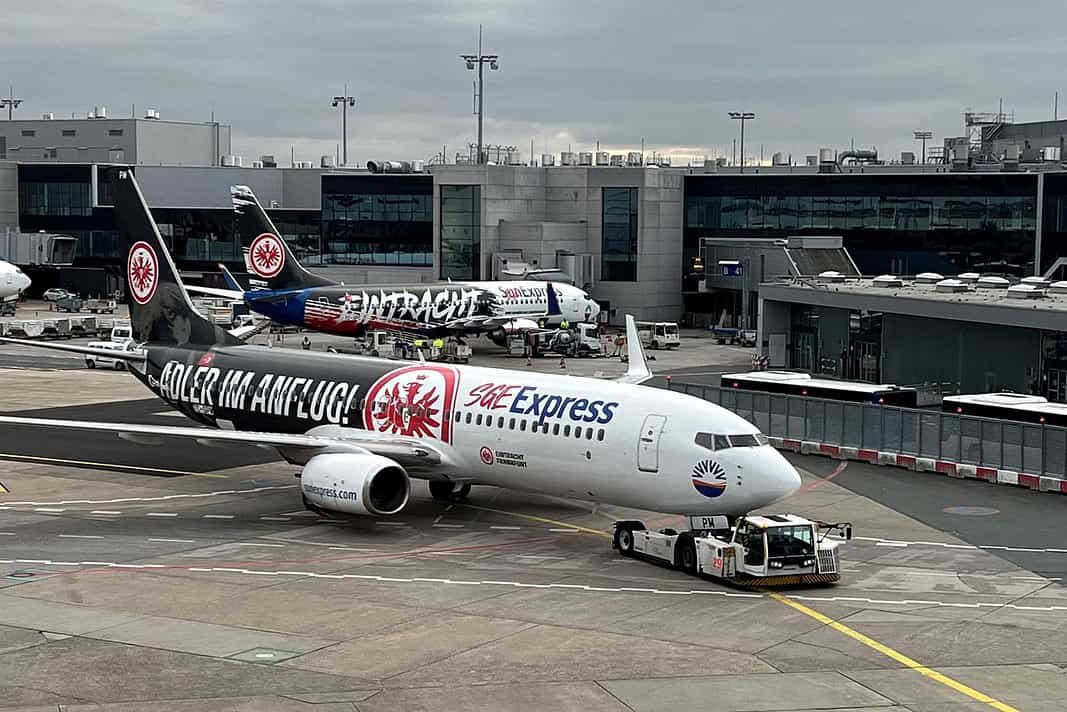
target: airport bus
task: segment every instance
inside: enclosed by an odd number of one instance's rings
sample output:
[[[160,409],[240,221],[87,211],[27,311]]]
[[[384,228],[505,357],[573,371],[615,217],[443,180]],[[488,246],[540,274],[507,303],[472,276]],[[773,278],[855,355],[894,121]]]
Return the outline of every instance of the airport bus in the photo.
[[[1067,426],[1067,404],[1051,402],[1040,396],[1008,392],[946,396],[941,403],[943,412],[972,416],[1060,426]]]
[[[754,371],[743,373],[723,374],[719,384],[724,388],[731,388],[842,401],[859,402],[912,408],[917,407],[917,393],[916,389],[891,385],[831,379],[814,378],[808,373],[781,371]]]

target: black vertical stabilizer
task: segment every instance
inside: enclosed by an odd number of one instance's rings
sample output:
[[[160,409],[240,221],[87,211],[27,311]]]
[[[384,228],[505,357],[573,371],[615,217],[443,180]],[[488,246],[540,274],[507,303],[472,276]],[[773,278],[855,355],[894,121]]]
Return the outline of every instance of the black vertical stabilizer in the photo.
[[[236,230],[245,254],[245,263],[251,277],[251,285],[253,289],[287,290],[321,286],[334,286],[335,282],[311,273],[301,265],[286,243],[250,188],[246,186],[231,186],[231,196],[236,218]]]
[[[126,296],[133,335],[136,340],[156,344],[188,344],[203,346],[244,343],[195,311],[131,170],[126,168],[111,168],[110,178],[114,199],[114,214],[120,237],[120,247],[125,257]]]

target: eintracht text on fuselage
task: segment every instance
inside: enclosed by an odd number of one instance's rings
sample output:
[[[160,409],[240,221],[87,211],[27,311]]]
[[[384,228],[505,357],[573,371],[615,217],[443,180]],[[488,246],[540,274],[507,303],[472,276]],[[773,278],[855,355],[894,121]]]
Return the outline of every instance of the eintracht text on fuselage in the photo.
[[[580,288],[537,281],[479,281],[353,286],[340,285],[308,271],[297,260],[250,189],[244,186],[231,187],[238,234],[242,241],[250,290],[241,292],[238,284],[227,273],[231,295],[239,295],[254,311],[282,324],[302,326],[330,334],[356,335],[368,328],[405,330],[427,335],[473,332],[490,332],[515,328],[519,320],[526,329],[595,320],[601,307]]]
[[[411,478],[427,479],[436,498],[476,483],[678,514],[741,514],[787,495],[799,486],[798,474],[752,425],[720,407],[683,394],[636,385],[649,376],[632,319],[628,319],[630,368],[623,382],[475,367],[403,362],[246,345],[196,314],[129,171],[116,169],[112,181],[117,221],[126,246],[131,324],[137,339],[144,341],[143,355],[121,352],[132,372],[156,394],[205,428],[53,420],[0,416],[0,422],[115,432],[145,443],[153,438],[192,438],[200,442],[245,442],[273,446],[291,463],[302,465],[301,490],[307,507],[333,513],[388,515],[401,511],[408,500]],[[91,347],[45,344],[50,348],[91,352]]]

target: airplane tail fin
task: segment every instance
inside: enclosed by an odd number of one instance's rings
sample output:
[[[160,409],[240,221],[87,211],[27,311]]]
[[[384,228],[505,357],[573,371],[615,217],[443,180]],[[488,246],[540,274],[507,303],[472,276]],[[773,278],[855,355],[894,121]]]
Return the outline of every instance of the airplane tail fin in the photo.
[[[111,168],[110,180],[114,197],[114,214],[126,260],[126,295],[133,335],[136,340],[161,344],[190,344],[205,346],[243,343],[196,312],[180,279],[178,272],[134,177],[133,171],[128,168]]]
[[[551,317],[562,315],[562,310],[560,306],[555,288],[551,282],[546,282],[547,310],[547,316]]]
[[[251,288],[280,290],[333,285],[332,281],[313,274],[302,266],[262,207],[251,188],[231,185],[231,198],[236,217],[236,230],[244,251],[246,267],[252,277]]]
[[[218,266],[223,276],[223,279],[229,290],[243,293],[245,291],[238,282],[229,270],[224,264],[219,263]]]

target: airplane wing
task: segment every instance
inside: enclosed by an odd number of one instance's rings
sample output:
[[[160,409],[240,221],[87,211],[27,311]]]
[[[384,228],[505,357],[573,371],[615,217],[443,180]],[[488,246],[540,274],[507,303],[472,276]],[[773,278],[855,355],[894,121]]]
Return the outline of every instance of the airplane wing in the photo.
[[[234,300],[239,300],[243,299],[244,293],[240,291],[235,291],[226,289],[188,285],[184,287],[188,292],[224,298]]]
[[[626,315],[626,341],[628,364],[628,372],[615,380],[622,383],[640,384],[654,377],[647,364],[635,321],[631,315]]]
[[[371,453],[387,457],[402,465],[413,466],[430,466],[442,462],[442,453],[418,439],[392,436],[384,437],[369,431],[329,426],[314,428],[306,434],[269,433],[184,426],[167,426],[143,424],[84,421],[8,416],[0,416],[0,424],[19,425],[66,430],[72,429],[111,433],[142,444],[161,444],[164,437],[188,439],[200,444],[234,443],[273,447],[295,461],[304,461],[321,452]]]
[[[118,350],[96,348],[88,345],[70,344],[63,344],[51,342],[43,342],[5,337],[0,337],[0,343],[11,343],[54,350],[98,356],[116,360],[141,362],[145,360],[146,352],[140,349]]]
[[[272,323],[270,319],[264,318],[255,321],[251,324],[246,326],[237,327],[229,330],[229,333],[235,337],[244,341],[268,328]]]

